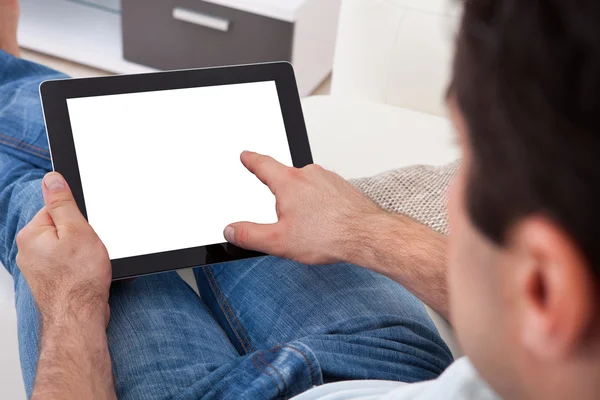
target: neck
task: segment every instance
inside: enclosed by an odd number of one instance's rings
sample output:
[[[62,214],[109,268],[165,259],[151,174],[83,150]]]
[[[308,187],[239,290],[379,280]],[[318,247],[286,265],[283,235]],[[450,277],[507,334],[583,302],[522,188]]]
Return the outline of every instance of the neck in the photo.
[[[586,399],[596,399],[600,398],[600,357],[589,357],[591,358],[572,362],[566,362],[550,371],[550,368],[540,368],[536,378],[528,382],[524,382],[525,392],[522,396],[518,396],[518,398],[529,399],[536,399],[540,398],[551,399],[565,399],[569,398],[585,400]]]

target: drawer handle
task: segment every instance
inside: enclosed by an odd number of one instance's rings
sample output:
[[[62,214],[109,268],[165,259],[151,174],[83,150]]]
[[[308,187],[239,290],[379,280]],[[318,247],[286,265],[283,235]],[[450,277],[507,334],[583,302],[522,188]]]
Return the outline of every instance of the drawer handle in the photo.
[[[179,7],[173,8],[173,18],[177,20],[213,29],[224,32],[228,32],[230,25],[230,21],[225,19]]]

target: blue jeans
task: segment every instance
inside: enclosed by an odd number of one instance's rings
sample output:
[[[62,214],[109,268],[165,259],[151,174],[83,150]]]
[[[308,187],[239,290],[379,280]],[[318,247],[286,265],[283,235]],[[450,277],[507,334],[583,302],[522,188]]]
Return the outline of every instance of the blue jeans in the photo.
[[[322,383],[359,379],[376,379],[414,382],[436,378],[453,359],[420,301],[397,283],[364,269],[346,264],[312,267],[277,258],[268,257],[194,269],[200,290],[200,297],[174,272],[140,278],[132,282],[115,282],[110,291],[111,318],[107,332],[117,394],[120,399],[223,398],[289,398]],[[38,356],[39,334],[38,315],[33,297],[15,261],[17,251],[15,236],[43,205],[41,178],[52,169],[38,93],[38,85],[42,80],[65,77],[59,73],[0,52],[0,259],[14,277],[20,353],[26,389],[31,396]]]

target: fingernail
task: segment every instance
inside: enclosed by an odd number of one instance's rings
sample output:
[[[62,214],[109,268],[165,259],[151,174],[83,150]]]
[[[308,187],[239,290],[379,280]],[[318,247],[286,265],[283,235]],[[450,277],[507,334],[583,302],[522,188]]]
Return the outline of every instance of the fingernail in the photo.
[[[46,186],[49,191],[55,191],[60,190],[65,188],[65,182],[63,178],[58,174],[52,173],[54,174],[49,174],[45,177],[44,182]]]
[[[226,227],[224,231],[224,235],[227,241],[233,244],[234,242],[234,234],[235,232],[233,227],[229,226],[227,227]]]

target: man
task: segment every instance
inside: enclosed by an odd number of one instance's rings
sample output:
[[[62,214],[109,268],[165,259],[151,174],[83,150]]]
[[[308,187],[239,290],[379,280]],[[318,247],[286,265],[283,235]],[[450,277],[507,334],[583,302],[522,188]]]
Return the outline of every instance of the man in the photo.
[[[600,170],[594,162],[600,147],[597,118],[600,113],[600,9],[594,0],[557,1],[467,0],[457,46],[454,74],[447,100],[463,152],[463,164],[452,189],[449,213],[452,232],[449,241],[405,217],[382,212],[337,175],[315,166],[300,170],[288,168],[265,156],[244,152],[242,163],[275,192],[280,222],[267,226],[236,222],[225,229],[225,237],[238,245],[309,264],[354,263],[372,271],[343,264],[310,267],[274,258],[252,263],[200,269],[196,273],[202,291],[202,302],[172,273],[113,285],[109,299],[110,264],[103,246],[76,208],[66,182],[57,174],[50,173],[43,179],[43,209],[39,191],[40,180],[49,166],[37,109],[28,108],[27,82],[53,75],[47,70],[3,55],[1,63],[18,89],[0,116],[5,131],[0,149],[2,238],[8,252],[2,255],[15,280],[24,376],[29,392],[39,397],[106,398],[121,398],[288,397],[302,393],[299,398],[494,398],[596,398],[600,397],[600,270],[597,205],[600,198]],[[450,355],[415,299],[382,275],[392,278],[451,320],[468,358],[457,361],[435,381],[407,384],[432,378],[448,365]],[[18,255],[13,240],[16,232],[32,219],[17,237]]]

